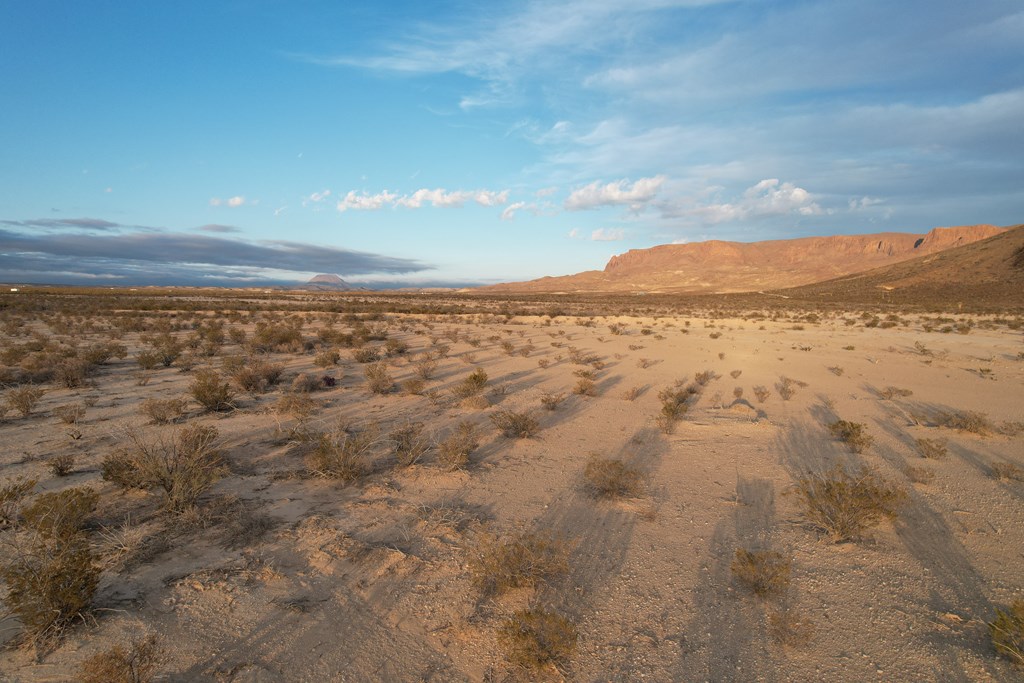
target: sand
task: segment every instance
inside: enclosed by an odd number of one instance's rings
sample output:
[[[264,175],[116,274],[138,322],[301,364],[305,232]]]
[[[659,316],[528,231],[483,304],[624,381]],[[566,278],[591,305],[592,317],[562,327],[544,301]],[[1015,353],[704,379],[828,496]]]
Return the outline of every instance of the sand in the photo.
[[[909,314],[893,329],[869,328],[855,312],[815,321],[668,316],[575,318],[389,315],[388,334],[410,348],[387,361],[396,385],[414,376],[414,360],[437,343],[451,346],[422,395],[370,393],[349,349],[334,368],[316,368],[313,352],[267,354],[287,367],[283,384],[264,394],[238,393],[235,410],[210,414],[191,402],[185,423],[153,426],[138,411],[142,399],[185,396],[193,375],[174,366],[142,375],[132,357],[141,346],[136,333],[123,337],[130,356],[104,364],[84,389],[49,388],[31,416],[9,413],[0,424],[0,481],[19,476],[38,478],[37,493],[87,484],[102,495],[90,534],[100,548],[103,536],[130,527],[134,539],[121,557],[107,555],[92,614],[44,651],[13,647],[0,653],[0,678],[11,681],[67,681],[87,657],[145,633],[155,633],[165,654],[158,670],[162,681],[483,681],[528,680],[616,681],[1013,681],[1022,673],[993,650],[986,625],[998,608],[1024,597],[1024,481],[993,478],[992,463],[1024,465],[1023,435],[969,433],[936,425],[940,412],[978,411],[995,426],[1024,421],[1024,365],[1021,332],[974,317],[968,334],[925,332],[925,317]],[[309,474],[292,418],[275,413],[274,405],[298,372],[334,375],[338,385],[310,394],[321,405],[304,430],[377,426],[383,438],[396,427],[416,422],[438,440],[466,419],[478,425],[479,445],[461,471],[440,468],[434,449],[410,467],[398,467],[384,439],[373,452],[370,472],[351,484]],[[186,516],[167,515],[155,493],[122,490],[100,477],[100,464],[131,428],[163,438],[196,422],[215,426],[229,469]],[[836,543],[809,523],[792,491],[798,478],[864,464],[909,493],[905,507],[855,542]],[[488,533],[503,538],[522,531],[550,532],[569,549],[566,576],[489,597],[473,586],[470,559]],[[566,615],[579,630],[576,651],[566,660],[530,673],[510,665],[497,635],[504,618],[532,604]],[[759,598],[736,578],[730,566],[738,548],[777,550],[792,561],[790,585],[773,597]],[[595,499],[582,475],[594,457],[619,459],[642,472],[643,486],[634,496]],[[659,429],[660,391],[708,370],[713,374],[671,434]],[[513,440],[501,436],[488,417],[500,410],[530,412],[540,423],[535,437]],[[449,391],[476,367],[487,371],[487,407],[467,407]],[[860,454],[832,436],[826,425],[840,419],[863,423],[874,442]],[[60,422],[53,408],[95,398],[77,426]],[[75,472],[64,478],[49,473],[46,459],[62,452],[76,455]],[[947,441],[946,458],[923,459],[914,443],[920,437]],[[594,396],[572,394],[579,369],[596,373]],[[772,616],[787,615],[800,625],[781,643]],[[230,342],[203,364],[214,367],[241,349]],[[904,471],[909,464],[931,472],[930,483],[913,483]],[[540,406],[548,392],[567,396],[554,412]],[[598,369],[570,362],[571,349],[597,360]],[[789,401],[779,396],[783,376],[798,382]],[[2,637],[15,642],[18,622],[8,617]],[[312,319],[302,330],[313,341],[322,322]],[[883,398],[887,386],[911,393]],[[771,394],[761,402],[754,387],[765,387]]]

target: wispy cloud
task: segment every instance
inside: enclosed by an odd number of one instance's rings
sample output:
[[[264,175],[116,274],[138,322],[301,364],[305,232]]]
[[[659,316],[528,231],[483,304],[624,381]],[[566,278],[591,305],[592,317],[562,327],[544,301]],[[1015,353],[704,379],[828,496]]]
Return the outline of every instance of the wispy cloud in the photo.
[[[509,191],[473,190],[456,190],[450,192],[442,188],[434,189],[423,188],[409,194],[400,196],[387,190],[374,194],[359,193],[351,190],[337,205],[337,209],[342,212],[349,210],[378,210],[388,207],[399,207],[416,209],[428,204],[440,208],[459,208],[468,203],[475,203],[481,206],[490,207],[503,205],[508,202]]]
[[[239,195],[223,199],[218,197],[214,197],[209,200],[209,204],[214,207],[225,206],[232,208],[236,208],[244,205],[248,202],[244,196]]]
[[[29,228],[38,228],[52,230],[62,230],[73,229],[98,231],[117,230],[134,227],[120,224],[100,219],[88,218],[75,218],[73,219],[39,219],[17,220],[0,220],[0,224],[16,227]]]
[[[660,175],[648,178],[641,178],[631,183],[627,178],[605,184],[596,181],[573,191],[565,201],[565,208],[569,210],[579,210],[592,209],[604,206],[627,205],[632,209],[638,210],[655,198],[659,189],[666,179]]]
[[[593,241],[622,241],[625,237],[625,232],[623,229],[611,228],[600,228],[592,232],[590,238]]]
[[[782,182],[778,179],[773,178],[762,180],[744,191],[741,196],[730,202],[703,201],[685,198],[674,199],[660,204],[662,215],[666,217],[695,217],[706,223],[715,224],[761,217],[790,215],[805,216],[816,216],[826,213],[810,192],[789,182]]]
[[[238,233],[242,232],[240,228],[233,226],[217,224],[207,224],[196,228],[196,230],[213,233]]]

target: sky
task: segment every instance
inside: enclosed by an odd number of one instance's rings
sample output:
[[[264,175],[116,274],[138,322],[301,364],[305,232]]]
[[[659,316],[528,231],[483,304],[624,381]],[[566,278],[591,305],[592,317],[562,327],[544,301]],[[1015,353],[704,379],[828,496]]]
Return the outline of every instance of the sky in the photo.
[[[371,287],[484,284],[601,269],[610,256],[630,249],[711,239],[744,241],[893,231],[926,232],[935,226],[1024,223],[1024,6],[1019,0],[668,0],[533,2],[342,2],[307,0],[54,1],[0,2],[0,282],[247,285],[302,280],[323,272]]]

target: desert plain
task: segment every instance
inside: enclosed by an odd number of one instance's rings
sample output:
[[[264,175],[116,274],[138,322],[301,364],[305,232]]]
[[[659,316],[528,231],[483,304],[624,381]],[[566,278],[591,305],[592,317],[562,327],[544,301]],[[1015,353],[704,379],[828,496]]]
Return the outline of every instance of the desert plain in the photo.
[[[4,294],[3,355],[6,389],[0,436],[4,559],[54,557],[58,521],[72,525],[96,579],[85,610],[31,635],[14,608],[4,614],[0,671],[5,681],[100,680],[111,651],[145,666],[142,673],[163,681],[840,681],[1013,681],[1022,671],[994,649],[989,624],[1024,592],[1024,320],[1019,313],[948,313],[863,307],[808,310],[769,296],[731,309],[633,298],[512,297],[171,291],[40,290]],[[882,500],[864,525],[838,532],[808,511],[807,487],[841,480],[849,487],[868,480]],[[46,494],[90,489],[77,520],[31,505]],[[146,458],[163,465],[163,479],[129,476]],[[537,626],[541,644],[522,641]]]

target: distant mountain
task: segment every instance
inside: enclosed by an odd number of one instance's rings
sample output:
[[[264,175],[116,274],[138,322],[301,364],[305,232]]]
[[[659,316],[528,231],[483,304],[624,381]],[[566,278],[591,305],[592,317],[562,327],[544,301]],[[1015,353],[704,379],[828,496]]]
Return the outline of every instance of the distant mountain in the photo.
[[[316,290],[347,291],[357,289],[344,281],[338,276],[334,274],[318,274],[297,289]]]
[[[710,293],[748,292],[787,288],[817,282],[900,262],[978,241],[1002,233],[1006,229],[988,225],[934,228],[926,234],[888,233],[846,236],[815,237],[746,243],[714,240],[633,250],[611,258],[603,271],[589,271],[570,276],[547,277],[527,282],[502,284],[480,288],[478,292],[627,292]]]
[[[899,263],[817,283],[776,291],[778,295],[793,299],[820,302],[914,304],[937,307],[949,310],[961,305],[970,310],[1021,310],[1024,306],[1024,225],[1019,225],[983,240]]]

